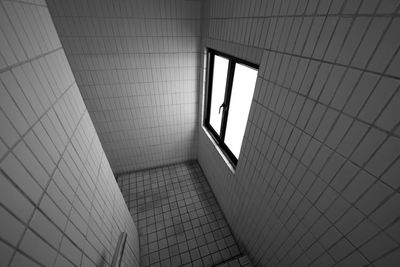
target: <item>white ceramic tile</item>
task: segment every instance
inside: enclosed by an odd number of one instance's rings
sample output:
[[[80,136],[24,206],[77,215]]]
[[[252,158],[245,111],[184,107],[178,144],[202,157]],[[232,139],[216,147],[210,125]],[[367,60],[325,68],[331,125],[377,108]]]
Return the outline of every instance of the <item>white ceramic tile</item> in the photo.
[[[18,141],[19,135],[18,133],[7,118],[3,112],[0,112],[0,122],[2,126],[2,132],[1,130],[0,136],[4,142],[8,145],[6,146],[11,147]]]
[[[197,43],[200,39],[200,2],[179,0],[165,6],[172,10],[180,9],[179,13],[165,16],[169,9],[157,8],[163,1],[159,0],[138,4],[147,10],[157,10],[157,15],[163,19],[149,19],[145,21],[142,16],[135,13],[130,17],[123,14],[123,10],[115,9],[112,17],[124,16],[124,20],[115,20],[108,28],[107,17],[100,8],[111,8],[104,2],[100,2],[96,17],[84,15],[93,13],[84,7],[79,15],[69,16],[74,7],[68,5],[63,6],[61,1],[55,0],[49,5],[61,37],[79,87],[81,91],[113,169],[115,173],[165,164],[196,158],[196,143],[197,93],[196,88],[198,80],[197,72],[199,65],[198,58],[199,48]],[[125,3],[128,10],[136,10],[136,2]],[[141,143],[152,147],[144,150]],[[110,94],[111,87],[114,93]]]
[[[43,87],[37,77],[32,66],[32,64],[24,64],[23,66],[23,70],[27,78],[32,86],[44,109],[45,110],[47,110],[50,106],[50,102],[46,93],[43,89]]]
[[[384,172],[386,168],[390,166],[395,160],[398,156],[400,152],[400,138],[391,137],[385,141],[376,153],[366,165],[366,169],[378,177]]]
[[[40,211],[36,210],[34,214],[30,223],[30,228],[36,232],[51,245],[56,248],[58,248],[59,244],[60,244],[63,233],[47,218]]]
[[[30,24],[29,19],[28,21],[28,16],[25,14],[24,7],[21,3],[13,3],[13,7],[15,11],[15,15],[16,17],[20,22],[26,34],[29,41],[30,46],[31,46],[33,51],[33,55],[36,56],[42,53],[37,40],[37,37],[34,31],[36,30],[34,26]]]
[[[47,171],[48,175],[52,173],[55,167],[54,159],[50,158],[49,154],[46,151],[44,147],[47,144],[43,145],[42,145],[36,136],[32,131],[30,131],[25,135],[24,140],[26,144],[35,155],[35,157],[39,160],[42,165]],[[45,179],[45,177],[42,178]]]
[[[34,207],[24,195],[2,174],[0,174],[1,182],[1,202],[7,207],[14,212],[18,218],[25,222],[27,222],[31,215],[33,211]]]
[[[11,264],[11,266],[16,266],[14,267],[21,266],[30,266],[37,267],[42,266],[35,262],[31,259],[27,257],[19,252],[17,252]]]
[[[366,64],[372,55],[372,53],[376,47],[380,39],[390,20],[389,18],[384,18],[376,17],[378,18],[373,18],[371,24],[370,24],[366,33],[363,38],[361,43],[356,52],[354,58],[351,63],[352,65],[357,67],[364,68]]]
[[[383,174],[381,179],[388,184],[394,188],[398,188],[400,186],[400,182],[399,179],[396,178],[398,173],[400,169],[400,161],[398,160]]]
[[[25,73],[24,74],[23,67],[24,65],[20,66],[19,66],[12,69],[12,72],[17,82],[21,88],[26,98],[29,99],[30,105],[31,103],[32,108],[38,117],[39,117],[43,114],[44,110],[44,109],[39,100],[39,98],[36,94],[34,90],[28,80]]]
[[[27,170],[42,188],[45,188],[50,178],[49,175],[40,164],[33,154],[28,148],[24,142],[19,142],[13,151],[14,155],[17,157]]]
[[[89,253],[91,247],[90,257],[85,256],[85,265],[94,267],[103,256],[100,251],[107,250],[107,261],[110,261],[111,249],[111,240],[115,243],[121,231],[128,232],[127,248],[123,263],[128,266],[139,266],[138,237],[136,228],[125,204],[121,201],[115,180],[81,96],[64,53],[45,3],[41,1],[3,1],[0,6],[0,31],[13,46],[8,50],[2,45],[0,65],[5,68],[4,53],[13,53],[13,67],[0,73],[1,85],[1,106],[0,117],[2,128],[0,136],[0,184],[0,196],[2,217],[0,239],[6,241],[8,245],[0,243],[2,265],[19,266],[64,266],[79,265],[81,261],[74,256]],[[61,246],[61,241],[68,221],[72,222],[81,233],[81,241],[74,251],[65,241]],[[95,193],[101,201],[102,216],[93,216],[89,212],[94,207],[91,199]],[[96,227],[96,242],[90,243],[86,236],[89,227],[87,221],[91,221],[91,227]],[[18,229],[26,229],[23,238]],[[68,228],[68,235],[74,233]],[[25,62],[36,56],[32,61]]]
[[[11,48],[11,46],[8,42],[8,41],[2,32],[0,30],[0,44],[1,54],[5,61],[9,66],[14,65],[16,62],[17,64],[17,59],[15,55]]]
[[[4,208],[0,207],[0,212],[2,220],[1,219],[0,225],[1,225],[0,229],[0,233],[2,237],[6,241],[15,246],[17,245],[24,231],[25,226],[6,210]]]
[[[14,29],[10,22],[7,18],[7,15],[4,10],[2,5],[0,8],[0,15],[1,27],[6,38],[12,46],[10,47],[13,49],[14,53],[18,60],[19,61],[27,60],[26,59],[26,55],[16,34]]]
[[[241,157],[234,173],[226,164],[203,129],[199,133],[199,161],[237,238],[242,241],[253,262],[260,266],[307,266],[360,265],[380,263],[387,263],[396,258],[397,245],[370,257],[359,248],[374,236],[382,238],[384,231],[380,232],[379,227],[394,226],[399,213],[393,212],[398,199],[395,189],[400,185],[395,177],[399,167],[396,142],[398,137],[396,112],[399,57],[397,35],[392,32],[397,24],[397,18],[390,15],[398,6],[398,1],[297,1],[293,7],[285,1],[265,2],[263,7],[254,18],[252,3],[243,1],[210,1],[205,7],[203,47],[211,47],[236,56],[240,58],[254,50],[254,41],[248,37],[258,33],[262,38],[256,46],[266,50],[263,57],[253,62],[261,65],[248,128],[245,133]],[[264,25],[262,31],[247,24],[254,19],[264,19]],[[307,229],[303,225],[314,221],[321,229]],[[291,210],[282,213],[282,220],[277,222],[276,218],[287,204]],[[316,208],[326,212],[317,220],[313,214]],[[292,126],[282,131],[282,123],[296,124],[296,128]],[[238,38],[228,38],[226,32],[237,32]],[[300,241],[302,248],[292,246],[293,238]],[[287,99],[282,103],[280,97],[288,90]],[[282,138],[278,146],[272,133]],[[309,231],[318,232],[318,237],[309,237]],[[302,201],[303,193],[312,203]],[[304,164],[296,166],[300,155]],[[315,238],[324,248],[312,243]],[[371,213],[372,224],[365,216]],[[312,136],[309,143],[305,133]],[[288,38],[286,31],[291,22]],[[310,100],[317,101],[314,107]],[[293,12],[298,15],[293,19]],[[328,12],[331,16],[323,17]],[[337,17],[338,13],[346,15]]]
[[[351,160],[356,163],[360,165],[363,165],[373,154],[378,147],[383,143],[384,139],[386,136],[386,134],[379,130],[377,130],[373,128],[370,129],[370,130],[361,141],[358,146],[355,150],[351,157]]]
[[[42,240],[39,237],[39,236],[34,233],[30,230],[26,231],[20,245],[21,250],[23,251],[32,257],[40,263],[44,265],[51,265],[54,263],[57,253],[56,251]]]
[[[60,254],[58,254],[57,257],[55,264],[57,266],[67,267],[71,267],[74,266],[73,264]],[[90,262],[83,262],[82,265],[86,266],[90,266],[90,264],[94,264],[89,261]]]
[[[338,62],[344,64],[348,64],[356,51],[356,49],[361,40],[364,33],[367,29],[368,24],[371,19],[366,17],[357,17],[354,21],[348,34],[347,33],[347,37],[344,42],[339,55],[338,56]]]
[[[356,207],[360,209],[364,214],[369,214],[377,208],[386,197],[390,194],[392,190],[389,187],[379,181],[373,185],[372,186],[361,198],[356,204]]]
[[[383,78],[377,85],[375,89],[369,97],[360,113],[359,117],[364,120],[368,122],[372,122],[382,110],[393,94],[399,86],[399,81],[395,79]]]
[[[13,100],[4,87],[0,82],[0,96],[1,106],[3,110],[10,119],[15,127],[21,135],[25,133],[29,126],[25,119],[17,107]]]
[[[11,24],[15,31],[22,46],[23,47],[28,58],[33,58],[35,55],[32,45],[29,40],[21,22],[19,18],[15,9],[16,4],[12,2],[8,1],[4,2],[4,8],[8,18],[9,18],[8,23]]]
[[[45,148],[49,155],[51,160],[55,163],[59,160],[60,155],[50,137],[47,133],[51,130],[49,129],[45,129],[42,124],[42,123],[37,122],[33,128],[33,130],[36,136],[39,140],[40,142]]]
[[[34,125],[33,124],[37,119],[37,117],[27,99],[23,93],[14,77],[10,71],[6,71],[8,72],[1,73],[0,76],[1,79],[9,93],[12,97],[19,108],[30,125]]]
[[[36,203],[39,199],[43,191],[43,190],[39,185],[26,170],[13,154],[9,154],[1,163],[1,167],[8,176],[21,188],[24,193],[28,195],[31,200]]]
[[[378,258],[384,254],[395,248],[396,248],[397,244],[392,240],[384,234],[380,234],[371,240],[368,241],[365,245],[360,248],[361,252],[370,260],[372,261]]]
[[[71,243],[68,239],[64,237],[62,241],[60,250],[65,256],[67,258],[71,261],[76,265],[77,265],[80,263],[82,254],[75,245]]]
[[[1,241],[0,242],[0,252],[2,256],[0,259],[0,264],[5,265],[7,265],[11,259],[11,258],[13,254],[13,249],[8,245]]]
[[[390,61],[393,57],[398,46],[400,41],[400,38],[394,33],[400,26],[400,18],[395,18],[391,22],[389,27],[378,47],[375,53],[368,66],[368,69],[378,72],[383,72]]]
[[[44,167],[51,180],[41,202],[27,200],[27,196],[37,200],[39,195],[26,181],[34,181],[11,153],[1,157],[2,170],[12,179],[2,177],[2,203],[15,217],[27,223],[36,205],[51,223],[63,229],[70,219],[69,235],[88,233],[85,239],[73,237],[83,248],[64,242],[61,254],[48,265],[97,265],[101,250],[109,261],[119,230],[128,229],[133,234],[128,239],[129,256],[124,259],[126,266],[139,266],[137,233],[126,208],[119,206],[122,202],[102,146],[115,172],[155,166],[197,157],[233,231],[255,263],[268,266],[345,265],[351,266],[366,265],[387,266],[398,258],[398,242],[393,245],[399,203],[398,192],[397,108],[399,59],[396,9],[399,1],[299,1],[208,1],[201,13],[201,1],[173,1],[153,0],[140,5],[138,1],[111,4],[105,1],[98,2],[95,9],[85,1],[52,1],[48,3],[67,52],[67,58],[62,50],[41,54],[62,47],[44,1],[3,1],[0,7],[1,69],[12,61],[15,69],[1,72],[0,76],[7,98],[1,102],[1,155],[18,142],[30,125],[35,135],[28,134],[24,139],[32,154],[18,154],[29,170],[28,159]],[[257,80],[257,92],[243,143],[242,154],[235,172],[231,171],[199,124],[198,88],[201,84],[199,53],[204,47],[210,47],[261,64],[262,69]],[[33,251],[29,259],[17,251],[12,266],[38,265],[42,258]],[[321,227],[318,238],[305,226],[315,221]],[[54,242],[43,235],[38,242],[45,248]],[[73,74],[89,110],[88,114],[75,84]],[[23,61],[34,56],[39,57],[22,68]],[[6,260],[10,250],[2,247]],[[58,171],[52,173],[62,156]],[[48,109],[37,126],[37,119]],[[370,213],[372,223],[364,216]],[[99,142],[90,115],[100,138]]]
[[[54,203],[47,195],[44,195],[44,196],[39,206],[42,211],[54,222],[54,224],[58,226],[59,228],[64,229],[65,226],[67,222],[67,218]]]
[[[385,200],[381,207],[377,210],[370,216],[371,220],[375,222],[379,226],[383,228],[393,223],[396,215],[396,206],[398,206],[400,202],[400,198],[398,194],[394,194],[390,198]]]

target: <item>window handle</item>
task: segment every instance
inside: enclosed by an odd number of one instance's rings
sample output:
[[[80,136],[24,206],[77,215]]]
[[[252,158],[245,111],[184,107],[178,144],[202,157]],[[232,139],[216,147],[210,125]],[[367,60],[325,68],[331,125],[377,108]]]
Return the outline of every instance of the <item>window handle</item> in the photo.
[[[219,108],[219,115],[222,107],[224,110],[226,106],[224,102],[222,105],[221,103],[221,106]]]

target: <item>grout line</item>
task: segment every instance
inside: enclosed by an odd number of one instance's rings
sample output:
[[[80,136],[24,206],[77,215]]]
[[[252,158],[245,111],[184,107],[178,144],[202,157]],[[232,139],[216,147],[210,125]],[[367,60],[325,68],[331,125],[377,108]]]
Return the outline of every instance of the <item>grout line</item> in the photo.
[[[214,207],[218,206],[218,203],[214,196],[210,187],[197,161],[184,162],[184,163],[169,165],[157,168],[149,169],[137,172],[133,172],[141,179],[137,179],[130,174],[124,174],[119,177],[122,191],[125,191],[124,187],[128,189],[125,198],[132,196],[132,190],[139,190],[139,180],[145,190],[144,193],[150,193],[155,190],[161,194],[164,192],[168,195],[178,189],[180,193],[175,193],[173,202],[168,200],[168,206],[175,202],[177,207],[163,212],[162,205],[163,204],[154,206],[153,209],[161,209],[162,214],[171,212],[176,210],[180,222],[184,225],[190,222],[191,227],[188,231],[183,229],[184,238],[181,242],[177,241],[173,246],[177,246],[183,242],[185,243],[192,239],[188,239],[187,232],[190,232],[197,228],[202,230],[204,226],[200,220],[198,226],[194,227],[189,216],[189,220],[185,220],[184,217],[188,216],[197,210],[196,206],[204,201],[201,196],[198,202],[187,202],[186,193],[193,197],[192,190],[198,190],[202,188],[206,190],[204,196],[213,196],[213,204],[208,204],[201,209]],[[150,232],[145,231],[145,235],[155,234],[159,231],[157,227],[159,214],[152,212],[151,217],[146,217],[149,216],[148,212],[143,211],[142,213],[147,215],[142,219],[138,218],[138,225],[141,230],[143,228],[142,223],[148,220],[146,218],[155,218],[153,224],[155,228]],[[211,213],[206,212],[195,219],[204,218],[206,221],[210,213],[214,217],[215,211],[212,209]],[[216,218],[215,223],[221,220],[225,221],[226,227],[230,228],[226,221],[221,210],[219,209],[221,215],[221,219]],[[171,217],[171,226],[164,226],[160,229],[163,231],[167,231],[167,229],[173,227],[174,223],[173,217]],[[187,184],[185,178],[193,173],[199,173],[194,176],[198,178],[189,178],[191,182]],[[179,167],[182,166],[188,166],[189,172],[180,173]],[[143,241],[143,236],[142,234],[141,242],[141,246],[147,246],[155,243],[148,243],[147,240]],[[149,186],[155,183],[158,185],[157,189],[153,189],[149,188],[150,191],[146,190],[146,186]],[[133,208],[133,209],[137,209],[141,207],[147,207],[148,204],[144,203]],[[169,242],[169,238],[174,236],[167,233],[164,238]],[[210,232],[204,233],[203,231],[204,236],[213,233],[213,229],[209,228]],[[174,176],[173,171],[176,167],[178,176]],[[207,246],[211,244],[206,241],[203,245]],[[167,259],[172,260],[171,253]],[[149,256],[151,254],[145,254],[141,257]],[[221,240],[223,240],[227,237],[223,235]],[[183,207],[178,203],[184,202]],[[184,214],[180,209],[185,208]],[[132,184],[136,184],[135,188],[132,188]],[[128,183],[126,183],[127,179],[132,180]],[[190,253],[190,249],[184,253]],[[206,255],[210,257],[211,253]],[[189,188],[194,185],[193,189]],[[193,209],[189,208],[193,205]],[[169,179],[165,181],[166,177]],[[195,235],[191,238],[195,238]],[[192,263],[194,260],[192,257]],[[222,228],[217,228],[221,230]]]
[[[27,63],[30,63],[38,59],[46,56],[53,53],[64,49],[61,47],[54,49],[41,54],[16,63],[2,69],[0,69],[0,74],[1,74],[7,71],[12,70],[12,69],[21,65],[23,65]],[[8,0],[6,1],[11,1],[9,0]],[[10,0],[12,1],[14,0]]]

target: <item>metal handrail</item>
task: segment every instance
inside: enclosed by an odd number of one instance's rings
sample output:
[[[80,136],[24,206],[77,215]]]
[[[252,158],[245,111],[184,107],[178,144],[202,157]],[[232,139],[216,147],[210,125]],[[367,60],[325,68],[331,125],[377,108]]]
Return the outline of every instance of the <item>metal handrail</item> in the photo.
[[[126,241],[127,235],[127,233],[126,232],[122,232],[119,237],[115,251],[113,256],[112,261],[110,266],[113,267],[120,267]]]

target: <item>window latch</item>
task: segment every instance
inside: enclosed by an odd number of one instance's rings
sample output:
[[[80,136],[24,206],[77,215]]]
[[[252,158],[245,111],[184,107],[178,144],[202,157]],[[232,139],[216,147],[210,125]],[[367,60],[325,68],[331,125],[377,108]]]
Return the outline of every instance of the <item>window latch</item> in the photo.
[[[224,110],[226,108],[226,104],[224,103],[220,105],[222,106],[219,107],[219,115],[222,107]]]

